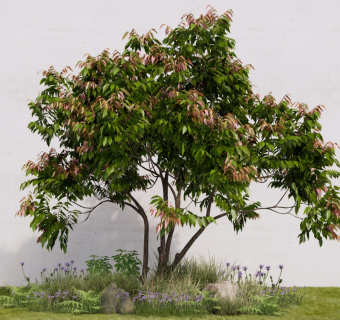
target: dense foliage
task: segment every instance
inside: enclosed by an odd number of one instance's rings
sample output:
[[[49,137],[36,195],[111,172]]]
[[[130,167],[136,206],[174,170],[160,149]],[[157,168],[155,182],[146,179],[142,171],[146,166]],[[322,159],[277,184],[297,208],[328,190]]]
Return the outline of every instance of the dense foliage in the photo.
[[[105,202],[117,203],[123,210],[128,205],[140,215],[144,223],[144,245],[142,274],[146,277],[148,271],[149,247],[149,224],[146,209],[139,203],[135,193],[149,190],[160,180],[163,193],[153,198],[151,211],[159,220],[160,245],[158,249],[160,271],[169,266],[174,269],[208,225],[223,217],[229,219],[236,231],[242,230],[247,220],[258,218],[260,208],[286,214],[297,214],[302,204],[306,206],[301,223],[300,243],[313,234],[322,245],[322,239],[340,239],[336,232],[339,225],[340,206],[339,188],[331,184],[331,178],[339,178],[339,172],[329,169],[334,165],[340,165],[335,156],[335,144],[323,142],[319,120],[323,106],[309,110],[306,104],[292,103],[288,95],[278,102],[269,94],[262,99],[254,94],[248,77],[250,65],[244,66],[234,53],[235,41],[228,37],[233,14],[229,11],[220,16],[211,8],[197,19],[191,14],[183,15],[181,24],[175,29],[165,26],[166,37],[161,41],[154,36],[155,29],[140,37],[134,30],[124,35],[129,37],[123,53],[105,51],[97,57],[87,55],[85,60],[77,64],[80,70],[77,75],[69,74],[71,67],[58,72],[52,67],[43,72],[41,83],[46,87],[29,105],[35,120],[28,125],[31,131],[40,135],[47,144],[58,140],[60,151],[53,149],[40,155],[37,162],[28,161],[24,167],[29,178],[20,188],[34,186],[34,193],[22,200],[19,215],[32,217],[31,228],[40,232],[38,241],[51,250],[57,240],[66,252],[69,230],[77,223],[79,214],[89,216],[96,207]],[[282,190],[282,197],[276,204],[263,208],[259,202],[251,203],[249,199],[250,182],[263,182],[268,180],[270,187]],[[184,225],[198,226],[198,230],[171,263],[170,250],[174,231]],[[181,206],[182,198],[192,200],[204,213],[200,216]],[[77,203],[92,195],[100,201],[93,208],[74,207]],[[279,206],[285,195],[292,199],[292,207]],[[221,212],[212,217],[211,208],[214,202]]]

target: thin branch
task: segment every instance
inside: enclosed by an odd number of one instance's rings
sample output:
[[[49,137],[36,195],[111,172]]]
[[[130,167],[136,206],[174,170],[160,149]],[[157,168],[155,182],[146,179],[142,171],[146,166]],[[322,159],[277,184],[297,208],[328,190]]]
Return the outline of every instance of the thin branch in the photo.
[[[289,212],[282,213],[272,209],[268,209],[276,213],[281,214],[287,214],[292,216],[298,219],[303,220],[303,219]]]
[[[140,167],[149,172],[153,174],[156,174],[158,178],[159,174],[158,173],[149,169],[148,169],[145,167],[139,164]]]
[[[276,205],[277,206],[283,199],[286,194],[287,194],[288,190],[287,190],[281,198]]]

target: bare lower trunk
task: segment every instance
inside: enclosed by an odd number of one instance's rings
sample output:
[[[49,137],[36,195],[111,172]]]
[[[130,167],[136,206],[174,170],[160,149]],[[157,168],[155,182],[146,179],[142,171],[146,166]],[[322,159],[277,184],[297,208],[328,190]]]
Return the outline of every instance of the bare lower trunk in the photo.
[[[148,262],[149,254],[149,225],[147,216],[144,210],[136,199],[130,194],[129,195],[130,199],[133,201],[136,206],[136,208],[135,208],[138,213],[142,218],[144,223],[144,229],[143,250],[143,256],[142,269],[142,273],[140,277],[140,279],[142,282],[146,281],[148,272],[149,270]]]
[[[159,261],[158,268],[158,272],[163,273],[167,263],[166,258],[166,250],[165,252],[166,244],[166,237],[164,233],[161,237],[160,235],[160,247],[158,247]],[[164,201],[168,201],[168,172],[165,172],[163,179],[162,177],[163,195],[163,199]]]

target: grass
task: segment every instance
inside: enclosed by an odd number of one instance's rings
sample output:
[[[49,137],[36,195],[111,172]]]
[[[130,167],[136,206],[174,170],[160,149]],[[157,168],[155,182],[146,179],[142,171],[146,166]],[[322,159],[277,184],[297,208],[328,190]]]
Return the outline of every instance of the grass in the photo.
[[[116,282],[118,287],[128,292],[135,302],[137,315],[130,316],[97,314],[93,315],[82,315],[80,319],[104,319],[108,318],[144,319],[146,315],[150,319],[180,319],[198,319],[203,316],[212,319],[273,319],[274,314],[284,314],[279,318],[286,319],[340,319],[340,288],[311,288],[298,290],[294,288],[288,289],[284,287],[271,290],[263,284],[269,274],[270,267],[259,266],[262,271],[255,277],[246,274],[247,267],[232,266],[228,263],[211,258],[207,260],[200,258],[187,258],[173,271],[161,277],[156,271],[157,260],[151,270],[147,282],[143,284],[139,282],[137,278],[124,273],[111,272],[97,273],[86,272],[82,269],[80,275],[76,272],[62,271],[61,263],[51,274],[44,269],[41,273],[41,281],[28,287],[22,287],[0,288],[0,295],[7,295],[11,298],[1,300],[14,308],[0,308],[0,319],[73,319],[76,315],[69,313],[60,314],[61,309],[67,301],[83,312],[97,313],[85,307],[89,304],[98,309],[98,301],[92,302],[92,290],[94,297],[98,297],[100,292],[110,284]],[[239,284],[238,300],[234,301],[213,299],[207,291],[201,295],[202,290],[206,283],[214,283],[226,280]],[[26,309],[15,308],[19,305],[29,307]],[[280,276],[276,283],[281,283]],[[58,291],[61,295],[53,295]],[[263,315],[253,315],[259,312]],[[81,302],[76,305],[73,301]],[[102,262],[98,257],[98,264]],[[10,291],[16,292],[13,296]],[[275,293],[275,298],[270,297]]]
[[[287,313],[281,316],[275,318],[284,320],[286,319],[293,320],[340,320],[340,288],[333,288],[306,288],[306,300],[302,305],[294,307]],[[28,319],[35,320],[59,320],[80,319],[84,320],[111,319],[117,320],[122,319],[126,320],[131,319],[144,319],[153,320],[160,319],[164,320],[179,319],[184,320],[188,319],[192,320],[197,319],[203,319],[196,317],[144,317],[132,315],[127,315],[125,316],[116,314],[112,315],[104,315],[100,314],[75,316],[75,315],[55,313],[39,312],[29,312],[18,309],[4,309],[0,308],[0,320],[24,320]],[[204,317],[208,320],[219,320],[223,319],[230,320],[273,320],[274,316],[242,315],[237,316],[210,316]]]

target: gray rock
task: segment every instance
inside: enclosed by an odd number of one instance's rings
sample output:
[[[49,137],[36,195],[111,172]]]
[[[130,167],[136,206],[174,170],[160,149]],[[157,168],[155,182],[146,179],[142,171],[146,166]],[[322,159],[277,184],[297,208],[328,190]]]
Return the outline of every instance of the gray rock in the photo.
[[[217,298],[223,299],[234,300],[236,297],[238,290],[238,285],[232,283],[227,281],[221,281],[223,282],[213,283],[208,283],[203,289],[203,291],[207,290],[208,291],[214,293],[214,298],[219,297]]]
[[[112,283],[111,285],[101,292],[102,300],[101,306],[103,307],[102,309],[102,313],[107,314],[119,313],[124,314],[130,314],[134,312],[134,306],[132,301],[130,297],[117,297],[118,294],[121,294],[125,292],[123,289],[118,289],[116,283]]]
[[[117,309],[117,313],[124,314],[130,314],[134,313],[135,310],[134,305],[130,297],[125,297],[124,299],[119,302]]]

